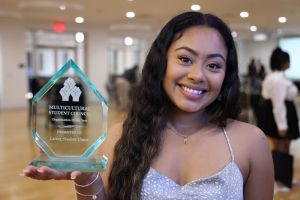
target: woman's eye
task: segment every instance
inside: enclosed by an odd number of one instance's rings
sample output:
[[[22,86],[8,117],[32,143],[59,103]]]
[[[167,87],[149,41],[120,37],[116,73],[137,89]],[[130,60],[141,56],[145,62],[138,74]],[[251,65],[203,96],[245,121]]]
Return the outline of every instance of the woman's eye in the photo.
[[[221,68],[219,65],[215,64],[209,64],[208,67],[212,69],[217,69]]]
[[[191,64],[192,63],[191,60],[187,57],[179,57],[180,60],[185,63]]]

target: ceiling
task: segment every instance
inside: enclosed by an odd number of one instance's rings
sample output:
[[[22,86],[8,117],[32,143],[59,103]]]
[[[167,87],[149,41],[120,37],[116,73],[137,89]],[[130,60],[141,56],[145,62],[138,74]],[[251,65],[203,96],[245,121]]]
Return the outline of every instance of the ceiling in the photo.
[[[230,28],[238,34],[238,38],[246,39],[252,37],[254,33],[250,31],[250,26],[255,25],[257,29],[256,33],[266,33],[269,37],[274,38],[282,36],[287,36],[300,35],[300,0],[205,0],[135,0],[131,1],[125,0],[66,0],[62,1],[50,0],[0,0],[0,20],[11,18],[27,21],[46,22],[64,22],[66,26],[75,24],[74,18],[79,16],[84,18],[84,25],[93,26],[98,26],[114,30],[125,30],[156,31],[160,30],[165,23],[174,16],[185,11],[191,11],[191,5],[198,4],[201,6],[200,12],[207,13],[212,13],[218,16],[229,24]],[[124,15],[129,11],[133,11],[137,15],[133,18],[128,18]],[[243,11],[249,12],[249,18],[241,18],[239,13]],[[279,23],[278,18],[283,16],[287,18],[287,23]],[[66,5],[66,10],[60,10],[58,6],[62,4]],[[282,34],[277,33],[278,28],[282,29]]]

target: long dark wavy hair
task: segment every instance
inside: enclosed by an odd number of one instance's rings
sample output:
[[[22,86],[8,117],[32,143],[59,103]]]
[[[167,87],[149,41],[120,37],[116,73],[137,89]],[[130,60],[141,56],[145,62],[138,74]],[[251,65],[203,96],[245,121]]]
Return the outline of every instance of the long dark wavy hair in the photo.
[[[237,54],[234,41],[230,30],[224,22],[216,16],[209,14],[204,14],[197,12],[186,12],[175,17],[166,24],[152,45],[145,62],[142,73],[142,79],[134,94],[131,107],[127,117],[123,124],[123,130],[121,138],[116,144],[114,151],[114,157],[112,169],[109,178],[109,199],[113,200],[117,199],[120,200],[139,199],[143,179],[150,168],[151,162],[158,153],[160,149],[161,141],[160,134],[166,125],[165,119],[167,107],[169,102],[162,86],[162,82],[166,72],[167,62],[167,52],[172,42],[180,38],[186,29],[195,26],[206,26],[216,29],[222,36],[225,42],[228,52],[225,77],[221,90],[222,101],[216,100],[205,109],[211,118],[209,122],[219,127],[223,126],[226,127],[228,118],[236,119],[240,112],[239,99],[239,90],[240,84],[238,74],[238,67]]]

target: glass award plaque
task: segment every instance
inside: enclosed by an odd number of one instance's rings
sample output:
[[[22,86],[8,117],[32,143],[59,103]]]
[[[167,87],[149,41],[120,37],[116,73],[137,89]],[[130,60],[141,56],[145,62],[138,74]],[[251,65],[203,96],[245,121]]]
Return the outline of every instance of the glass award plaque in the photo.
[[[105,172],[108,160],[104,155],[94,154],[93,153],[105,139],[107,132],[108,105],[105,99],[83,73],[73,60],[69,60],[42,88],[34,97],[32,103],[32,110],[31,129],[33,138],[43,152],[34,160],[29,164],[37,167],[46,166],[61,171],[103,172]]]

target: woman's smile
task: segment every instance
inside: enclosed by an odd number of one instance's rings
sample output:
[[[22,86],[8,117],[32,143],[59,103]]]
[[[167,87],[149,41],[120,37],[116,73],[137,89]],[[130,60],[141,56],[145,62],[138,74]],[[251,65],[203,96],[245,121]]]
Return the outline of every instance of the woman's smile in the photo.
[[[180,84],[177,85],[181,88],[180,92],[181,90],[184,96],[185,95],[187,98],[196,99],[202,98],[206,93],[207,91],[207,89],[193,86],[187,86]]]

